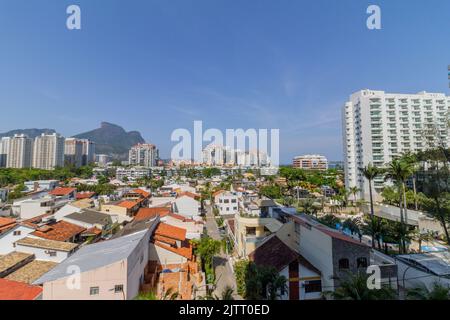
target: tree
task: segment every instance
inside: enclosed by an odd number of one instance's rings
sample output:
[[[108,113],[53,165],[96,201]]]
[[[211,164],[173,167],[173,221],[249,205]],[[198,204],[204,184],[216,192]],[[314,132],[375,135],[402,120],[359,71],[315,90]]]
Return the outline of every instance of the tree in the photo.
[[[221,241],[215,240],[207,236],[202,238],[199,240],[192,240],[194,247],[194,252],[196,256],[200,257],[203,269],[209,278],[208,281],[213,281],[214,278],[213,261],[214,256],[220,252],[222,244]]]
[[[391,288],[387,286],[382,285],[380,289],[368,289],[367,282],[369,275],[363,272],[358,272],[354,274],[349,273],[344,280],[340,281],[340,285],[336,288],[334,292],[326,292],[325,295],[331,295],[334,299],[339,300],[392,300],[396,299],[396,292]]]
[[[357,200],[357,195],[359,191],[360,193],[360,189],[356,186],[353,186],[349,188],[349,192],[353,195],[354,199],[353,205],[355,205]]]
[[[364,223],[361,229],[362,229],[363,233],[371,235],[373,241],[377,241],[378,249],[381,250],[381,238],[384,238],[388,231],[387,223],[386,220],[380,218],[375,216],[371,217],[373,216],[367,217],[367,215],[364,219]],[[372,243],[372,247],[375,247],[373,242]]]
[[[370,211],[371,219],[375,218],[374,217],[373,195],[372,192],[372,181],[381,173],[380,169],[370,163],[365,167],[360,169],[364,177],[368,180],[369,186],[370,207]],[[372,235],[372,246],[374,249],[375,243],[375,238],[373,233]]]
[[[410,300],[450,300],[450,289],[438,283],[434,283],[432,289],[430,290],[425,287],[420,287],[408,290],[407,293],[407,299]]]

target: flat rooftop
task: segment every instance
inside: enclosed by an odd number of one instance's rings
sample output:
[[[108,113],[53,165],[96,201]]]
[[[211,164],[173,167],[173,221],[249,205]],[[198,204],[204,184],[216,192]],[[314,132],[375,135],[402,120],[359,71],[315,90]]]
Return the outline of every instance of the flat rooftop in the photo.
[[[396,257],[404,262],[433,274],[440,276],[450,277],[450,252],[435,252],[431,253],[412,254],[400,255]]]

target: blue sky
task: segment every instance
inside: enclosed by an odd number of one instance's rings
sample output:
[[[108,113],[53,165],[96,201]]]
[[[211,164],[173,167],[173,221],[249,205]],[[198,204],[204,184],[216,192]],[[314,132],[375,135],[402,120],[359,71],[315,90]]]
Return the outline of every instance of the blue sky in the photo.
[[[366,88],[396,92],[414,93],[422,90],[448,93],[447,67],[450,63],[450,0],[421,1],[302,0],[128,0],[0,0],[0,132],[17,128],[48,127],[68,136],[98,127],[101,121],[115,122],[128,130],[139,130],[147,141],[157,144],[163,157],[168,157],[173,144],[170,140],[171,132],[177,128],[192,129],[194,120],[202,120],[205,128],[280,128],[281,162],[288,163],[295,154],[321,153],[333,160],[342,159],[340,108],[352,92]],[[71,4],[80,5],[82,12],[82,31],[66,30],[66,7]],[[382,30],[367,30],[366,25],[368,4],[378,4],[382,11]]]

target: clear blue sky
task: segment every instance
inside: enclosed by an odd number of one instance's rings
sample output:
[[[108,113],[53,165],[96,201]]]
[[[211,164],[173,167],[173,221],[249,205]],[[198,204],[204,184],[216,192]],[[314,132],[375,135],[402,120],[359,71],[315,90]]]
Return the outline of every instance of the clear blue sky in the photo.
[[[296,154],[321,153],[333,160],[342,159],[340,108],[352,92],[366,88],[398,92],[414,93],[422,90],[448,93],[447,66],[450,62],[450,0],[398,0],[392,1],[338,0],[245,0],[106,0],[0,0],[0,132],[17,128],[48,127],[68,136],[98,127],[101,120],[116,123],[128,130],[139,130],[147,141],[157,144],[163,157],[168,157],[171,149],[170,134],[176,128],[192,128],[194,120],[202,120],[206,128],[280,128],[281,142],[281,163],[287,163]],[[369,4],[379,4],[382,10],[382,30],[372,32],[366,28],[366,9]],[[71,4],[80,5],[82,12],[82,31],[66,30],[66,7]]]

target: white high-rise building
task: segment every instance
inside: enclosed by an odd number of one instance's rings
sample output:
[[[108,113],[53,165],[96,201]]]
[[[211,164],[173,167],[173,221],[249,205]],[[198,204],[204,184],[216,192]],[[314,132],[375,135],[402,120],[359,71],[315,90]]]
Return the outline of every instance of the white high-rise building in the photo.
[[[83,166],[88,165],[95,162],[96,160],[96,155],[95,153],[96,151],[94,142],[87,139],[81,139],[82,145],[82,164]]]
[[[33,159],[32,166],[35,168],[50,170],[54,169],[56,167],[60,167],[64,166],[64,146],[65,138],[56,133],[51,134],[43,134],[35,138],[33,150]]]
[[[155,145],[151,144],[139,144],[132,147],[129,151],[129,165],[148,167],[152,167],[156,166],[157,158],[158,160],[158,150]]]
[[[2,137],[0,140],[0,167],[6,167],[7,163],[7,159],[9,150],[10,142],[11,138],[9,137]]]
[[[321,155],[303,155],[301,156],[296,156],[293,160],[293,167],[304,169],[320,170],[324,170],[328,169],[328,161],[326,157]]]
[[[6,166],[9,168],[27,168],[31,167],[32,162],[33,140],[27,136],[22,134],[17,134],[13,136],[15,137],[10,138],[7,158],[7,162]]]
[[[227,152],[225,147],[220,145],[214,145],[212,144],[207,146],[207,147],[203,149],[202,154],[203,163],[207,165],[215,165],[219,166],[224,164],[226,160],[226,158]]]
[[[406,152],[415,152],[436,146],[439,140],[448,146],[450,146],[448,120],[448,114],[450,106],[450,98],[441,93],[433,93],[421,92],[417,94],[392,94],[382,91],[362,90],[351,95],[349,100],[342,109],[345,182],[347,188],[357,186],[361,191],[359,196],[368,199],[368,183],[359,170],[371,163],[376,166],[381,167]],[[383,176],[374,181],[376,198],[384,185]]]
[[[76,166],[74,167],[79,167],[83,165],[83,149],[84,145],[83,141],[75,138],[66,138],[65,140],[64,155],[64,160],[65,164],[70,164]]]

